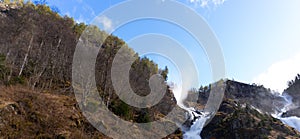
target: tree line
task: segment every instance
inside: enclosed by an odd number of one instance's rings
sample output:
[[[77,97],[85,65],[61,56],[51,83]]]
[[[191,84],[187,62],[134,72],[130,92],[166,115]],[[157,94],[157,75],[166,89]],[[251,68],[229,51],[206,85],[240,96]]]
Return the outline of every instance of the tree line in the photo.
[[[91,33],[93,37],[87,39],[94,45],[101,45],[99,54],[97,58],[96,67],[96,76],[97,88],[107,107],[120,116],[124,118],[140,122],[145,122],[149,120],[153,120],[156,112],[167,113],[177,102],[171,101],[173,94],[168,90],[162,101],[155,107],[147,109],[140,109],[129,106],[121,101],[115,93],[112,84],[110,77],[110,71],[113,60],[117,52],[121,47],[125,47],[133,53],[135,53],[124,41],[116,36],[108,34],[97,27],[98,26],[87,25],[83,23],[76,23],[73,18],[67,16],[63,16],[46,5],[46,1],[27,2],[19,1],[10,2],[4,1],[11,5],[18,4],[18,9],[11,8],[0,12],[0,84],[7,85],[22,84],[34,90],[39,90],[42,92],[50,92],[54,90],[63,94],[72,95],[73,90],[71,85],[72,79],[72,64],[74,51],[83,31]],[[132,66],[130,73],[130,82],[133,89],[138,95],[146,95],[150,93],[149,82],[149,78],[155,74],[161,74],[166,81],[167,79],[168,69],[159,69],[157,64],[147,58],[138,57]],[[164,110],[159,107],[171,104],[169,107],[164,107]]]

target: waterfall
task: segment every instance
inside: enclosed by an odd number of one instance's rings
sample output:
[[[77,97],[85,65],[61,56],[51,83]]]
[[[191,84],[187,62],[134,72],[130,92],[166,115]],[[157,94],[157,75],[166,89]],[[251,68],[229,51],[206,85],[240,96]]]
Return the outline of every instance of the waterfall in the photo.
[[[200,134],[205,124],[205,122],[210,118],[206,116],[202,116],[198,118],[197,118],[193,124],[190,128],[189,130],[185,131],[184,135],[183,136],[184,139],[201,139],[201,138]]]
[[[275,114],[272,114],[273,117],[278,119],[282,121],[285,124],[290,126],[294,128],[300,132],[300,118],[295,116],[287,117],[282,117],[283,113],[284,113],[293,108],[294,106],[293,102],[292,101],[292,97],[286,94],[280,96],[286,101],[286,103],[282,109],[280,110],[281,111]]]
[[[290,126],[294,128],[300,132],[300,118],[295,116],[291,116],[291,117],[280,118],[281,121],[285,124]]]
[[[201,138],[200,134],[206,122],[210,117],[210,113],[207,113],[203,111],[196,110],[193,108],[188,108],[184,106],[179,106],[182,108],[186,110],[187,112],[187,119],[191,122],[191,126],[188,128],[182,128],[183,133],[184,131],[183,138],[186,139],[201,139]]]
[[[200,133],[201,133],[203,128],[207,122],[208,121],[212,119],[219,108],[221,103],[223,100],[226,84],[226,80],[221,80],[211,85],[209,96],[207,102],[207,103],[202,111],[196,110],[195,108],[191,107],[189,108],[184,105],[184,101],[186,97],[183,97],[180,95],[176,95],[181,97],[175,97],[177,101],[177,105],[183,109],[186,110],[187,114],[187,118],[191,123],[189,127],[183,127],[181,128],[184,133],[183,136],[184,139],[201,139]],[[189,91],[185,89],[181,89],[181,86],[176,86],[175,84],[172,88],[173,93],[176,94],[184,94],[181,92],[187,92]]]

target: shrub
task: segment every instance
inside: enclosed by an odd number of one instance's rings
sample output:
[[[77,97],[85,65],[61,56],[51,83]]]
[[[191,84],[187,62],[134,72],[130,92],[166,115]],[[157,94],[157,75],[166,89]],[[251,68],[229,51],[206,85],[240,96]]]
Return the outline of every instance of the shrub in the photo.
[[[0,84],[2,81],[3,83],[5,79],[8,72],[8,70],[6,66],[5,65],[5,56],[4,55],[0,55]]]
[[[126,120],[132,120],[132,108],[124,102],[123,101],[117,102],[113,101],[111,104],[111,106],[112,112],[121,117],[125,119]]]
[[[150,118],[148,109],[143,109],[139,114],[136,120],[136,122],[141,123],[147,123],[151,121]]]
[[[25,78],[21,76],[16,76],[18,77],[14,77],[10,80],[9,81],[7,84],[10,85],[22,84],[23,85],[26,83]]]

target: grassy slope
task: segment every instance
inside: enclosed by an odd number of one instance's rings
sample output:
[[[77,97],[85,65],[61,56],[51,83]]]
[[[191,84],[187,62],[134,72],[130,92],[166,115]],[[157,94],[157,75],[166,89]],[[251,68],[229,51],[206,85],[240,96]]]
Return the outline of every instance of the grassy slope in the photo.
[[[67,96],[56,94],[42,93],[30,90],[23,86],[16,86],[8,87],[0,86],[0,136],[6,138],[55,138],[59,137],[82,138],[106,138],[103,134],[99,132],[88,123],[82,115],[77,107],[77,104],[73,96]]]

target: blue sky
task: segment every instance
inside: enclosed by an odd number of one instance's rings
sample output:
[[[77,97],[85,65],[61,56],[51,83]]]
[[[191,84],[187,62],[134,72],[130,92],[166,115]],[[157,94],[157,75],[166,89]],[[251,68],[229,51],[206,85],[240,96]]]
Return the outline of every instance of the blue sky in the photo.
[[[184,4],[192,8],[205,19],[217,36],[222,47],[226,66],[226,78],[233,79],[248,83],[257,83],[262,84],[275,90],[282,91],[286,86],[286,82],[294,77],[296,73],[300,73],[300,66],[299,66],[300,58],[300,0],[294,0],[228,0],[224,1],[220,0],[179,0]],[[191,52],[198,66],[199,74],[201,84],[206,84],[211,82],[211,73],[208,60],[204,52],[193,39],[185,32],[173,25],[165,22],[154,20],[143,20],[128,24],[117,30],[113,33],[126,41],[128,41],[137,36],[148,33],[158,33],[170,36],[185,46],[187,50]],[[76,21],[90,23],[95,17],[105,10],[123,1],[119,0],[70,0],[66,1],[56,0],[49,0],[47,5],[54,5],[59,8],[62,15],[67,15],[73,17]],[[177,80],[177,72],[170,62],[164,59],[151,55],[152,59],[158,63],[162,67],[168,65],[171,69],[170,80]],[[108,19],[104,19],[108,26],[102,27],[108,29],[114,25]]]

